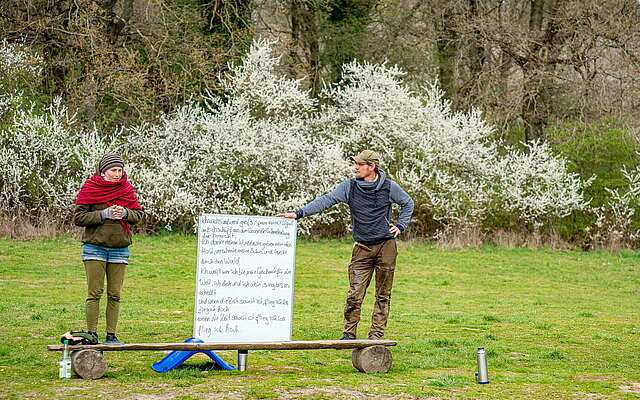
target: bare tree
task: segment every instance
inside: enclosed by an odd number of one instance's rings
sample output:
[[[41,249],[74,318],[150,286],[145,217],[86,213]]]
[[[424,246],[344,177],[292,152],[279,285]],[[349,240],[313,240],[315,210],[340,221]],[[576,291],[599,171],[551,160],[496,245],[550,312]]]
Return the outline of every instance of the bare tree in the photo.
[[[308,87],[317,93],[323,82],[338,81],[343,64],[354,59],[398,64],[407,71],[406,82],[417,87],[437,78],[456,109],[465,110],[472,106],[481,108],[490,121],[503,130],[522,125],[526,141],[543,138],[546,126],[569,120],[589,121],[612,116],[639,129],[640,120],[640,4],[635,0],[291,0],[201,0],[191,3],[149,2],[142,0],[10,0],[0,3],[0,34],[9,40],[23,40],[43,54],[46,61],[42,90],[49,95],[62,94],[80,113],[81,121],[110,127],[153,118],[161,111],[170,111],[187,99],[197,99],[204,90],[218,91],[216,76],[232,60],[245,51],[252,37],[261,35],[279,39],[284,69],[291,76],[308,78]]]
[[[219,21],[227,15],[207,14],[207,5],[170,5],[165,2],[149,2],[142,0],[10,0],[0,3],[0,34],[11,41],[24,41],[42,54],[45,61],[43,81],[43,90],[51,96],[62,95],[73,110],[77,110],[80,123],[95,124],[108,130],[119,126],[157,118],[161,113],[171,111],[188,99],[198,100],[204,89],[217,91],[217,74],[226,68],[226,62],[244,50],[251,30],[245,25]],[[220,25],[221,32],[209,30],[213,23]],[[231,2],[225,2],[225,6],[232,8]]]
[[[608,1],[508,0],[481,2],[460,0],[448,2],[441,7],[433,7],[431,14],[441,23],[434,39],[438,50],[439,77],[442,86],[455,104],[462,109],[475,105],[485,110],[496,120],[504,119],[509,124],[520,121],[524,128],[524,141],[531,141],[543,138],[546,125],[557,120],[597,118],[611,113],[611,94],[638,90],[637,50],[639,30],[637,5],[630,1]],[[632,105],[627,96],[622,96],[616,108],[619,116],[625,113],[637,115],[637,105]]]

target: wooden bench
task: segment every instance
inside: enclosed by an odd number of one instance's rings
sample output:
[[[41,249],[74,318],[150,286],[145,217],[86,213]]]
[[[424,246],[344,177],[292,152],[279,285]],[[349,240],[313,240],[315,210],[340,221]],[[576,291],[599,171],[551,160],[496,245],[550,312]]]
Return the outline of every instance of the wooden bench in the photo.
[[[249,343],[135,343],[119,345],[78,345],[68,346],[71,352],[72,368],[81,377],[87,379],[96,379],[102,377],[106,371],[106,364],[102,352],[109,351],[157,351],[170,350],[177,351],[238,350],[239,360],[241,355],[247,356],[249,350],[304,350],[327,349],[354,349],[352,353],[352,365],[361,372],[388,372],[391,367],[392,361],[391,353],[386,347],[395,346],[398,342],[390,340],[318,340],[316,341],[296,341]],[[64,351],[64,345],[48,345],[48,351]]]

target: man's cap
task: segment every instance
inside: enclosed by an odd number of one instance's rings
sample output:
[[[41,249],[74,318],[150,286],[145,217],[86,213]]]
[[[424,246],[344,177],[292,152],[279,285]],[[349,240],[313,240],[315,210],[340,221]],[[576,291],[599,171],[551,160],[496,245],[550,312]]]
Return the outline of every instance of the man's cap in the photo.
[[[116,167],[124,168],[124,162],[123,158],[119,155],[114,153],[108,153],[110,154],[105,154],[102,158],[99,163],[98,168],[99,173],[103,173],[111,168]]]
[[[366,149],[362,151],[356,155],[350,157],[350,160],[356,163],[362,164],[366,163],[367,164],[372,164],[379,165],[381,160],[379,154],[374,151]]]

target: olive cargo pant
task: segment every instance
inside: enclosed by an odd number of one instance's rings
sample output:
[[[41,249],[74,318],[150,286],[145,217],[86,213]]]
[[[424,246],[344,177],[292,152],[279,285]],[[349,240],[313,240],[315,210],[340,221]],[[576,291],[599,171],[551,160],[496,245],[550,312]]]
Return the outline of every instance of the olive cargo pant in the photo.
[[[391,292],[396,262],[397,252],[396,241],[392,239],[379,244],[366,246],[357,242],[353,248],[351,261],[348,269],[350,286],[348,292],[344,313],[345,325],[344,334],[355,338],[357,326],[360,320],[361,305],[372,277],[375,272],[375,300],[371,327],[369,333],[370,338],[379,338],[383,336],[386,328],[389,312]]]
[[[118,321],[120,305],[120,295],[123,284],[126,267],[127,264],[121,263],[108,263],[103,261],[93,260],[85,260],[84,262],[87,280],[87,297],[85,306],[87,329],[92,332],[97,332],[98,319],[100,312],[99,307],[100,301],[104,288],[105,274],[107,279],[107,295],[106,318],[106,332],[115,334]]]

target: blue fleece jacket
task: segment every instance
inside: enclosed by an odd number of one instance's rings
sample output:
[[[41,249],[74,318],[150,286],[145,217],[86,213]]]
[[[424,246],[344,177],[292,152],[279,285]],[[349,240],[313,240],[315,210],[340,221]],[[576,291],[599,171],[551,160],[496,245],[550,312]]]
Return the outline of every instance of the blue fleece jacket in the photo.
[[[372,182],[368,182],[361,179],[349,179],[342,182],[328,193],[317,198],[301,208],[296,213],[298,218],[312,215],[323,211],[339,203],[348,203],[350,207],[354,206],[350,198],[350,193],[353,193],[352,189],[370,193],[382,190],[387,180],[389,184],[389,203],[395,203],[400,205],[400,210],[398,220],[395,224],[402,232],[406,229],[410,221],[414,206],[413,201],[407,193],[395,182],[387,179],[384,171],[378,170],[378,179]],[[370,224],[370,221],[365,221],[355,217],[352,211],[351,216],[355,241],[363,242],[375,242],[388,237],[384,237],[380,236],[383,232],[362,234],[362,232],[372,232],[365,225]],[[391,207],[389,206],[385,213],[384,217],[388,223],[391,223]],[[356,188],[350,187],[354,183],[359,186]]]

